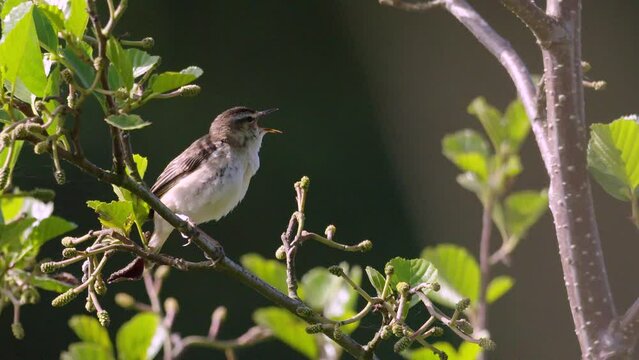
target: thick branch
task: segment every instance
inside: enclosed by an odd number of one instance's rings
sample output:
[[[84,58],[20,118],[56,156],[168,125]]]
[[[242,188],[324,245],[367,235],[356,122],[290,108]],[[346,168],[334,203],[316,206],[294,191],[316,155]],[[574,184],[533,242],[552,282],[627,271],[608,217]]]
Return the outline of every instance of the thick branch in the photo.
[[[533,33],[542,47],[547,47],[552,43],[566,36],[565,31],[553,17],[549,16],[540,8],[535,4],[534,0],[501,0],[502,4],[516,15],[526,26],[530,28]]]

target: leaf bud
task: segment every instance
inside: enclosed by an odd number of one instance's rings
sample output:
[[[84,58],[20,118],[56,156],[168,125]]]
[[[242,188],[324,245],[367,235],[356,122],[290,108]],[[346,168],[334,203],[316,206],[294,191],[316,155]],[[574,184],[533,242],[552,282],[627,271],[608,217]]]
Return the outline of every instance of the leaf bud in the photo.
[[[369,240],[364,240],[357,245],[363,253],[371,250],[373,247],[373,243]]]
[[[329,224],[325,230],[325,235],[330,241],[334,237],[336,230],[336,226],[331,224],[330,226]]]
[[[65,258],[70,258],[74,257],[78,255],[78,251],[76,248],[72,247],[67,247],[69,248],[64,248],[62,252],[62,256]]]
[[[393,275],[394,271],[394,266],[389,263],[385,266],[384,270],[386,275],[391,276],[389,275]]]
[[[282,245],[276,250],[275,255],[276,259],[281,260],[285,260],[287,255],[286,256],[286,251],[284,246]]]

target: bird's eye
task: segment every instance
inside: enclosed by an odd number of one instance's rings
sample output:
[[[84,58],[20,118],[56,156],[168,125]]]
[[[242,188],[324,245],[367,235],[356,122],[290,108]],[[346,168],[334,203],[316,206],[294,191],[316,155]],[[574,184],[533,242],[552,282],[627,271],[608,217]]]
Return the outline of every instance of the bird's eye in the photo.
[[[251,116],[248,116],[240,118],[237,121],[240,123],[249,123],[255,120],[255,118]]]

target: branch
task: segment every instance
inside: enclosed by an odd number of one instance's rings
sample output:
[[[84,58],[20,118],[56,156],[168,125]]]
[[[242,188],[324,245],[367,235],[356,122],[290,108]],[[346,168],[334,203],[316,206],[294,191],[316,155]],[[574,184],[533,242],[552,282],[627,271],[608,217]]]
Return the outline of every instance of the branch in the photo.
[[[535,4],[534,0],[501,0],[502,4],[517,16],[526,26],[530,28],[540,45],[545,48],[550,46],[552,43],[560,41],[567,36],[566,32],[562,28],[557,20],[552,17],[547,15],[544,11]]]
[[[440,6],[444,5],[445,0],[435,0],[420,2],[406,2],[402,0],[379,0],[379,4],[389,6],[408,11],[414,11],[418,12],[423,11],[427,11]]]
[[[489,259],[490,255],[490,244],[492,229],[493,196],[489,194],[485,203],[482,216],[482,226],[480,242],[480,251],[479,255],[480,267],[480,289],[477,304],[477,320],[476,325],[481,332],[487,328],[487,314],[488,312],[486,299],[488,284],[490,280],[490,270],[491,264]]]

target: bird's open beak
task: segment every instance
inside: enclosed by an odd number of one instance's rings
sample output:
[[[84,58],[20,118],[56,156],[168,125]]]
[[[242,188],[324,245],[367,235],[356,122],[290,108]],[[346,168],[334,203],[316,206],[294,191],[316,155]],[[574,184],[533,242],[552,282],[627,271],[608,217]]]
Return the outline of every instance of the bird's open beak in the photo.
[[[278,108],[274,108],[266,110],[260,111],[256,114],[257,119],[267,115],[279,110]],[[265,128],[261,127],[261,130],[268,133],[282,134],[283,132],[279,130],[271,128]]]

